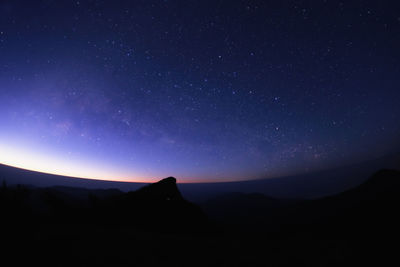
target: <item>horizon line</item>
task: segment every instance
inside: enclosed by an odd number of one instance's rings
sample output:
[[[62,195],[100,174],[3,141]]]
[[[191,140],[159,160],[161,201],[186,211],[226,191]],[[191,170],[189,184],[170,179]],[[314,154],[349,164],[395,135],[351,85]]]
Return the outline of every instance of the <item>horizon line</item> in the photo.
[[[101,182],[115,183],[136,184],[149,184],[158,182],[166,178],[170,177],[174,177],[177,181],[178,184],[201,184],[220,183],[224,183],[243,182],[250,181],[258,180],[260,179],[245,180],[247,179],[236,180],[214,181],[216,180],[196,181],[192,181],[194,180],[189,181],[181,180],[175,176],[171,175],[168,175],[163,178],[150,179],[150,181],[132,181],[112,179],[102,178],[97,178],[81,176],[75,176],[66,174],[51,172],[42,171],[34,169],[8,164],[0,162],[0,165],[6,166],[10,168],[14,168],[19,170],[37,173],[39,174],[52,175],[66,178],[83,180],[87,180]],[[280,178],[278,177],[272,177],[270,178],[262,178],[265,179]]]

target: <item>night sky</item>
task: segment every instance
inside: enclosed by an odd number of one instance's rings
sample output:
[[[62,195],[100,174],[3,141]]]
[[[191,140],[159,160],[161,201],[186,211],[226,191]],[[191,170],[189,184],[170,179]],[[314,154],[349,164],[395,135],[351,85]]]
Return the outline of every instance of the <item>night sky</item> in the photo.
[[[314,171],[369,160],[400,150],[400,4],[396,1],[143,1],[2,1],[0,5],[0,163],[40,171],[79,177],[128,181],[154,181],[167,176],[176,176],[180,182],[231,181],[273,177]]]

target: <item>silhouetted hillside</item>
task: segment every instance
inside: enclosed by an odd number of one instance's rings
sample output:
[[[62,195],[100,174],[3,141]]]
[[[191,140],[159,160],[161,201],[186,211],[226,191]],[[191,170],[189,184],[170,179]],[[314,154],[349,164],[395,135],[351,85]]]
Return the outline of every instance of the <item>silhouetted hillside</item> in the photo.
[[[383,232],[394,235],[400,234],[397,226],[400,222],[396,212],[400,203],[400,172],[392,170],[382,170],[375,174],[365,182],[358,186],[336,195],[313,200],[292,199],[288,200],[276,199],[259,194],[228,194],[209,200],[201,205],[206,212],[214,219],[222,223],[241,225],[245,227],[252,225],[252,231],[263,231],[274,233],[279,229],[279,234],[300,233],[306,233],[319,236],[342,237],[356,236],[360,237],[368,231],[368,236],[378,237]]]
[[[183,183],[179,184],[179,189],[185,199],[195,203],[202,203],[209,199],[231,192],[254,193],[254,192],[261,193],[274,198],[303,198],[312,199],[337,194],[343,191],[356,186],[364,182],[371,173],[383,168],[387,168],[391,169],[400,166],[400,153],[387,155],[377,159],[332,169],[283,177],[263,179],[247,181],[222,183]],[[6,180],[8,184],[16,185],[19,184],[41,186],[39,187],[63,186],[76,188],[103,189],[116,188],[124,192],[137,190],[148,184],[144,183],[118,182],[76,178],[47,174],[15,168],[0,164],[0,181]]]
[[[150,230],[179,232],[184,231],[203,231],[198,227],[206,227],[206,217],[199,207],[185,200],[181,195],[177,187],[175,178],[169,177],[158,182],[144,187],[138,190],[125,193],[115,189],[94,190],[61,186],[45,188],[39,188],[19,186],[7,187],[5,183],[0,191],[0,207],[6,214],[4,224],[8,221],[11,225],[16,222],[28,219],[35,223],[40,223],[44,221],[54,223],[63,223],[77,221],[85,223],[98,224],[127,225],[139,227]],[[152,228],[160,225],[166,226],[160,229]],[[17,212],[19,216],[12,216]]]
[[[223,183],[187,184],[180,184],[179,186],[182,193],[187,199],[197,203],[202,203],[210,199],[227,193],[238,192],[250,194],[255,192],[264,194],[270,197],[281,199],[295,198],[308,199],[314,199],[337,194],[344,191],[357,186],[366,181],[370,175],[380,169],[398,169],[400,165],[400,154],[397,153],[384,156],[376,159],[336,168],[282,177],[235,182]]]
[[[359,196],[376,198],[377,197],[387,197],[389,194],[398,193],[400,189],[400,172],[395,170],[381,170],[377,172],[370,178],[365,182],[359,186],[351,190],[348,190],[340,195],[349,194],[359,194]]]
[[[110,213],[112,214],[112,218],[116,218],[120,217],[123,222],[130,221],[135,224],[156,229],[163,224],[163,229],[167,231],[173,229],[177,231],[187,230],[192,231],[202,231],[201,227],[207,227],[206,222],[206,217],[199,207],[185,200],[181,195],[177,187],[175,178],[170,177],[144,187],[136,191],[132,191],[125,194],[118,195],[110,199],[109,203],[105,203],[105,209],[109,209]]]
[[[23,266],[35,264],[42,266],[155,266],[165,265],[191,266],[357,266],[369,264],[386,265],[397,260],[397,241],[400,237],[398,226],[400,222],[397,213],[400,202],[400,171],[384,170],[378,172],[358,186],[336,195],[312,200],[271,198],[262,194],[231,193],[216,197],[204,203],[202,207],[209,217],[197,206],[185,200],[178,189],[175,178],[170,177],[128,193],[113,189],[105,190],[93,190],[61,186],[44,188],[21,186],[8,186],[5,182],[0,189],[1,236],[7,247],[2,257],[10,259],[15,263],[7,266]]]

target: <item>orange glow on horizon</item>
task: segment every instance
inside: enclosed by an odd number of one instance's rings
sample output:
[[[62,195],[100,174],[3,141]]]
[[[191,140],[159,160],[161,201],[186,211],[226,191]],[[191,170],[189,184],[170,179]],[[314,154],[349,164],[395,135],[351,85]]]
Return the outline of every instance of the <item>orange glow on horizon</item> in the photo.
[[[44,152],[40,153],[37,150],[24,148],[22,149],[18,148],[14,145],[6,145],[0,143],[0,164],[31,171],[55,175],[58,175],[72,178],[78,178],[95,180],[130,183],[152,183],[157,182],[166,177],[172,175],[167,175],[164,177],[144,177],[144,175],[132,175],[114,168],[107,167],[99,163],[85,161],[81,161],[69,159],[62,159],[58,157],[52,156]],[[246,179],[217,178],[203,178],[202,179],[190,177],[176,177],[179,184],[204,183],[220,183],[244,181]]]

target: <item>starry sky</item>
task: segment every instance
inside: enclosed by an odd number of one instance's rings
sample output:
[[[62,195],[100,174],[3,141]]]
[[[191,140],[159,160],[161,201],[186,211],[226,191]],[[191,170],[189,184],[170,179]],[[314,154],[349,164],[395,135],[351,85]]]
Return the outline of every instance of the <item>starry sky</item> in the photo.
[[[360,162],[400,150],[400,5],[395,1],[174,1],[170,0],[116,1],[38,1],[2,0],[0,4],[0,163],[40,171],[71,176],[108,180],[149,182],[173,175],[181,182],[218,182],[257,179],[297,174]]]

